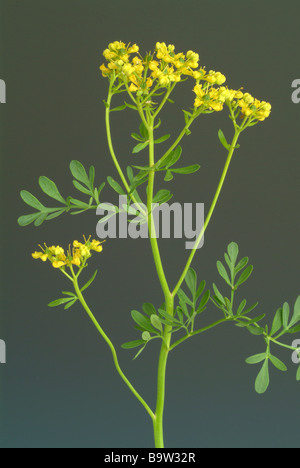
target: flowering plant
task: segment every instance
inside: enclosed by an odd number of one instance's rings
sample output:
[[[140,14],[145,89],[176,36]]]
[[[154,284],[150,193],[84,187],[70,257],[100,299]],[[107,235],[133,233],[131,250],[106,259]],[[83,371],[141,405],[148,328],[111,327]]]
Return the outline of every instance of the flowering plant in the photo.
[[[211,219],[227,175],[241,133],[269,117],[272,106],[267,102],[256,99],[242,88],[235,90],[225,87],[226,77],[221,73],[199,67],[199,55],[191,50],[186,53],[177,53],[174,46],[158,42],[153,51],[141,56],[138,46],[117,41],[110,44],[103,54],[107,62],[100,66],[101,74],[108,80],[109,88],[105,103],[105,122],[109,150],[121,183],[109,176],[107,180],[111,188],[126,201],[118,207],[100,203],[100,196],[105,184],[95,185],[95,168],[91,166],[88,172],[80,161],[72,161],[70,165],[74,187],[89,199],[84,201],[71,197],[64,198],[53,181],[43,176],[38,180],[42,191],[60,203],[59,207],[50,208],[45,206],[33,195],[22,189],[21,195],[25,203],[36,209],[34,213],[19,217],[19,225],[25,226],[31,223],[37,226],[64,213],[78,214],[87,210],[101,208],[108,213],[100,222],[104,226],[115,214],[123,212],[136,217],[129,222],[138,227],[147,226],[155,265],[162,292],[162,303],[157,306],[146,302],[142,307],[143,312],[133,310],[131,314],[136,328],[142,335],[137,339],[124,343],[123,348],[128,349],[139,348],[135,358],[154,340],[160,341],[161,346],[158,364],[157,393],[156,409],[152,409],[128,379],[120,367],[115,347],[88,306],[83,293],[95,279],[96,271],[84,286],[79,286],[79,277],[88,264],[93,251],[100,253],[103,247],[101,241],[84,238],[84,243],[74,241],[66,253],[61,246],[45,246],[33,254],[33,258],[51,262],[52,266],[63,273],[73,285],[74,291],[63,291],[64,297],[49,303],[53,307],[63,304],[66,310],[79,301],[110,348],[115,366],[120,376],[148,413],[153,423],[155,445],[158,449],[164,446],[163,427],[167,361],[170,353],[186,340],[224,323],[231,322],[255,335],[261,335],[266,347],[266,351],[246,359],[248,364],[263,363],[255,383],[257,393],[264,393],[269,385],[269,363],[284,372],[287,368],[271,351],[271,345],[276,344],[298,353],[298,349],[278,340],[285,334],[300,332],[300,295],[296,300],[292,313],[287,303],[278,309],[270,326],[260,324],[265,317],[264,313],[254,317],[249,315],[259,304],[247,306],[246,298],[236,304],[236,292],[250,276],[253,270],[247,257],[239,258],[239,247],[235,242],[229,243],[223,261],[217,261],[217,270],[229,293],[224,293],[223,288],[213,283],[211,292],[204,280],[198,281],[198,275],[191,265]],[[222,130],[218,131],[218,137],[227,154],[226,162],[209,210],[182,272],[178,276],[177,284],[172,289],[166,276],[160,253],[154,216],[156,210],[167,203],[173,196],[169,189],[164,188],[155,193],[154,184],[157,174],[162,172],[165,184],[174,178],[196,173],[201,167],[197,164],[180,167],[176,165],[182,156],[181,140],[191,133],[191,125],[200,115],[219,112],[226,108],[233,125],[233,137],[229,143]],[[131,165],[124,171],[114,150],[111,133],[111,112],[134,109],[140,119],[139,133],[133,133],[132,138],[137,141],[132,152],[136,154],[148,149],[148,160],[142,165]],[[187,80],[195,95],[192,107],[184,112],[184,127],[163,155],[156,157],[156,146],[170,138],[169,134],[156,138],[155,133],[162,123],[159,117],[161,111],[168,102],[173,102],[170,97],[176,87]],[[203,328],[197,325],[199,317],[210,306],[217,308],[221,315],[220,319]],[[119,106],[112,108],[113,96],[124,93],[130,99]],[[146,185],[146,199],[144,203],[140,192],[141,185]],[[175,332],[182,334],[174,340]],[[300,381],[300,367],[296,378]]]

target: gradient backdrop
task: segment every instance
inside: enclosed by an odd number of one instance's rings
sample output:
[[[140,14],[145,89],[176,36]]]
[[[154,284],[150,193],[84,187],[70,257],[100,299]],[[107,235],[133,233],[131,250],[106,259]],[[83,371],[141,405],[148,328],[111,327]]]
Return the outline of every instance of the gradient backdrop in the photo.
[[[95,235],[97,217],[94,212],[75,217],[67,215],[38,227],[19,228],[17,216],[31,212],[18,195],[21,189],[29,190],[46,203],[50,202],[38,187],[38,177],[44,174],[55,181],[64,196],[77,196],[69,170],[69,161],[78,159],[88,166],[94,163],[99,184],[109,175],[117,176],[108,152],[105,132],[103,99],[107,96],[107,82],[97,69],[103,61],[102,52],[109,42],[117,40],[139,44],[144,52],[153,48],[157,41],[174,43],[178,51],[196,50],[200,54],[201,64],[224,73],[229,86],[235,88],[242,86],[258,98],[270,101],[274,109],[269,120],[243,133],[219,204],[206,235],[204,248],[198,253],[193,265],[199,276],[210,284],[217,280],[216,261],[221,258],[228,242],[239,242],[241,255],[249,255],[256,272],[243,290],[250,303],[260,301],[259,313],[268,313],[270,322],[277,308],[287,301],[293,304],[299,292],[299,200],[300,146],[299,135],[300,105],[291,103],[292,81],[300,77],[299,53],[299,1],[185,0],[120,1],[86,0],[0,0],[1,30],[0,78],[7,83],[7,104],[1,106],[1,320],[0,337],[7,343],[7,365],[0,365],[1,419],[0,446],[6,448],[153,447],[151,420],[114,370],[110,352],[79,305],[65,312],[62,308],[48,309],[47,303],[57,298],[69,285],[64,277],[41,262],[34,262],[30,254],[43,242],[65,245],[85,233]],[[265,350],[263,340],[229,324],[199,336],[179,347],[170,356],[167,377],[167,397],[165,421],[165,443],[170,448],[220,448],[299,447],[300,384],[295,381],[296,368],[289,351],[277,350],[277,356],[285,360],[290,368],[286,374],[271,368],[271,388],[263,397],[254,393],[254,381],[259,368],[243,363],[248,356]],[[143,240],[109,240],[103,252],[90,262],[90,272],[100,269],[99,277],[87,294],[87,301],[118,349],[121,366],[151,406],[155,403],[156,369],[159,343],[155,342],[136,361],[132,361],[133,352],[120,349],[121,342],[139,338],[129,313],[149,300],[159,307],[162,300],[148,242]],[[192,134],[182,142],[186,165],[200,162],[202,169],[197,175],[179,177],[169,185],[177,202],[205,202],[207,210],[221,173],[226,155],[217,138],[219,127],[230,137],[232,128],[226,112],[200,118],[193,124]],[[113,135],[115,148],[123,165],[146,163],[145,155],[131,156],[133,144],[130,133],[137,130],[138,120],[131,110],[113,115]],[[192,106],[194,95],[185,83],[165,112],[161,132],[176,135],[183,125],[182,109]],[[161,241],[162,254],[170,284],[174,285],[187,257],[183,240]],[[213,310],[202,317],[202,324],[209,323],[221,316]],[[108,187],[101,201],[115,201],[115,196]]]

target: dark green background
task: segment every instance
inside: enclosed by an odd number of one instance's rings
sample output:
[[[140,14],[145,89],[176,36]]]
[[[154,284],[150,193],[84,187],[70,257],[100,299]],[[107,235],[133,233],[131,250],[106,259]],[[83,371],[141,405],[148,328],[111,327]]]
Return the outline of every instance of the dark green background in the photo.
[[[78,305],[68,311],[47,308],[47,304],[69,286],[63,276],[40,262],[34,262],[30,255],[39,243],[66,245],[83,234],[95,236],[96,213],[59,218],[40,227],[19,228],[16,221],[18,216],[30,212],[19,197],[20,189],[27,189],[47,203],[38,186],[38,177],[43,174],[55,180],[63,195],[76,195],[68,167],[72,158],[95,166],[100,183],[109,175],[117,177],[106,144],[103,101],[107,92],[107,82],[98,70],[104,49],[110,41],[137,42],[144,52],[153,48],[157,41],[175,44],[178,51],[194,50],[200,53],[201,64],[224,73],[231,88],[243,87],[258,98],[270,101],[274,107],[270,119],[243,134],[220,201],[206,235],[205,246],[198,254],[193,265],[200,277],[211,283],[217,279],[216,265],[228,243],[234,241],[239,243],[242,255],[248,255],[255,266],[255,273],[243,291],[250,303],[260,301],[260,313],[266,312],[270,323],[275,311],[285,300],[293,304],[299,292],[299,194],[300,152],[299,131],[300,107],[291,102],[291,82],[299,77],[299,1],[189,0],[118,1],[72,0],[0,0],[1,32],[0,77],[7,83],[7,104],[1,106],[1,320],[0,337],[7,343],[7,364],[0,367],[1,405],[1,447],[153,447],[151,420],[119,378],[113,367],[110,352]],[[290,366],[286,375],[271,368],[271,385],[267,394],[259,396],[254,393],[254,381],[259,368],[244,363],[246,357],[264,351],[263,340],[233,326],[225,326],[188,341],[170,355],[167,379],[167,397],[165,421],[166,446],[187,448],[206,447],[299,447],[300,385],[295,380],[296,367],[289,351],[276,352]],[[100,274],[86,296],[89,304],[119,351],[121,366],[151,406],[155,403],[156,369],[159,344],[154,341],[138,360],[132,361],[133,353],[119,348],[122,342],[138,338],[130,316],[130,309],[141,309],[142,302],[151,301],[158,307],[162,301],[148,242],[141,240],[110,240],[105,245],[104,252],[90,262],[91,273],[98,267]],[[192,127],[192,134],[182,142],[186,164],[200,163],[202,168],[198,175],[188,177],[180,176],[169,185],[178,201],[210,203],[224,164],[225,153],[216,136],[220,127],[230,139],[232,129],[226,112],[200,118]],[[146,163],[145,155],[133,156],[130,133],[137,130],[138,121],[131,110],[113,117],[113,137],[122,165]],[[183,127],[182,109],[192,106],[194,96],[186,82],[164,114],[162,131],[175,135]],[[187,257],[183,241],[162,241],[161,246],[169,283],[174,285]],[[219,315],[212,310],[203,317],[203,324],[216,319]],[[107,188],[102,201],[114,201],[114,194]]]

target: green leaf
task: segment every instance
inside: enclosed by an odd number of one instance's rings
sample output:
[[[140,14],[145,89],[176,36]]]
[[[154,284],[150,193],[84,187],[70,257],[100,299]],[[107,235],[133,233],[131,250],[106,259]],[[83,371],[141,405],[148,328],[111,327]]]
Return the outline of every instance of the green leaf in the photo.
[[[138,153],[144,149],[149,145],[149,141],[145,141],[147,142],[140,143],[134,147],[132,153],[134,154]]]
[[[20,193],[21,197],[26,204],[38,210],[39,211],[45,211],[46,209],[46,207],[40,203],[38,199],[29,192],[25,190],[22,190]]]
[[[61,298],[56,300],[55,300],[49,303],[48,305],[49,307],[53,307],[60,306],[58,305],[64,304],[70,301],[74,301],[73,300],[72,298]]]
[[[291,334],[298,333],[300,330],[300,325],[297,325],[297,326],[290,328],[288,328],[290,329],[286,331]]]
[[[218,136],[221,143],[225,148],[227,150],[229,150],[231,146],[227,141],[222,130],[220,129],[218,132]]]
[[[249,278],[253,270],[253,266],[251,265],[249,265],[241,274],[237,282],[236,284],[235,282],[235,288],[239,287],[242,284]]]
[[[194,299],[196,298],[197,286],[197,275],[194,269],[190,267],[185,278],[185,281],[188,287],[191,292]]]
[[[131,315],[134,321],[143,329],[152,333],[155,333],[156,335],[156,330],[154,329],[150,323],[150,319],[147,318],[139,312],[135,310],[134,309],[131,313]]]
[[[294,310],[292,318],[290,323],[289,326],[290,327],[297,323],[300,319],[300,297],[299,295],[296,301],[294,306]]]
[[[248,326],[256,323],[260,321],[265,318],[266,314],[262,314],[257,317],[248,321],[242,322],[237,323],[236,325],[240,327],[248,327]]]
[[[34,224],[34,226],[38,227],[45,221],[47,217],[47,213],[41,213],[35,221]]]
[[[222,262],[218,261],[217,264],[217,268],[220,275],[231,288],[232,286],[232,285],[227,272]]]
[[[169,170],[168,169],[164,178],[164,181],[168,182],[169,181],[173,180],[174,178],[174,177],[171,171]]]
[[[62,294],[69,296],[73,296],[71,297],[76,298],[78,297],[72,292],[66,291],[62,291]]]
[[[93,275],[87,283],[81,288],[81,292],[82,292],[90,286],[94,280],[96,276],[98,271],[96,270]]]
[[[237,243],[233,242],[228,245],[228,251],[229,257],[233,266],[234,264],[235,266],[239,251],[239,247],[238,247]]]
[[[131,136],[132,138],[138,141],[143,142],[144,140],[140,135],[136,133],[132,133]]]
[[[219,301],[224,305],[225,305],[225,300],[223,296],[218,289],[217,287],[213,282],[213,288],[216,296]]]
[[[163,328],[161,322],[159,318],[156,314],[152,314],[150,318],[151,322],[152,325],[161,332],[163,331]]]
[[[196,301],[197,301],[203,292],[206,286],[206,282],[204,279],[199,285],[197,291],[196,290],[196,295],[195,297]]]
[[[182,154],[182,147],[178,146],[173,150],[172,150],[168,156],[165,159],[158,167],[166,167],[166,169],[168,169],[174,165],[180,158]]]
[[[167,190],[163,189],[163,190],[158,191],[156,195],[155,195],[153,199],[153,203],[163,204],[164,203],[172,198],[173,196],[169,190]]]
[[[81,162],[80,162],[76,160],[72,160],[70,164],[70,170],[74,178],[85,184],[88,187],[90,187],[90,183],[89,178],[84,167]]]
[[[62,209],[47,215],[46,220],[50,220],[54,219],[58,217],[62,214],[66,212],[67,208],[64,208]]]
[[[247,329],[252,335],[259,336],[263,334],[264,334],[265,331],[264,328],[260,327],[248,326]]]
[[[86,209],[89,208],[89,204],[86,203],[81,201],[82,200],[75,199],[71,197],[70,196],[69,200],[71,203],[77,207]]]
[[[285,364],[280,360],[276,357],[272,355],[270,355],[269,358],[272,363],[275,367],[281,371],[287,371],[287,368]]]
[[[142,339],[147,342],[151,340],[151,336],[149,332],[147,331],[146,331],[142,333]]]
[[[138,110],[139,109],[135,106],[131,104],[128,104],[126,101],[125,103],[128,108],[130,108],[134,110]]]
[[[139,129],[141,136],[145,139],[143,140],[149,139],[148,131],[143,122],[142,121],[139,127]]]
[[[203,312],[204,309],[206,305],[210,298],[210,292],[208,289],[203,296],[199,304],[196,312],[197,314]]]
[[[90,166],[89,173],[89,178],[91,189],[93,189],[93,187],[95,179],[95,168],[94,166]]]
[[[193,300],[192,302],[181,288],[180,288],[177,293],[178,296],[181,303],[191,305],[189,306],[193,307]]]
[[[50,197],[64,204],[66,204],[65,200],[61,195],[55,183],[48,178],[42,175],[39,179],[39,184],[43,192],[49,196]]]
[[[181,168],[176,169],[172,169],[172,172],[180,174],[191,174],[196,172],[200,169],[200,165],[196,164],[197,165],[193,165]]]
[[[122,105],[112,109],[110,109],[110,112],[116,111],[120,111],[124,110],[127,106],[126,104],[124,105]]]
[[[180,321],[179,321],[173,317],[173,316],[168,313],[162,308],[161,307],[158,311],[161,316],[165,318],[168,322],[170,324],[176,323],[180,324]]]
[[[251,306],[244,311],[243,310],[243,314],[241,315],[245,315],[247,314],[253,310],[258,306],[259,302],[257,302]]]
[[[299,366],[297,371],[296,378],[297,381],[300,381],[300,366]]]
[[[146,346],[147,342],[145,343],[144,341],[145,344],[144,345],[138,352],[134,357],[133,360],[134,360],[142,353]]]
[[[283,329],[287,329],[288,327],[288,322],[290,313],[290,309],[289,304],[285,302],[282,309],[282,319]]]
[[[247,302],[245,298],[240,304],[237,311],[236,315],[238,316],[241,315],[245,307]]]
[[[159,117],[158,122],[154,127],[154,129],[155,129],[159,128],[162,122],[160,118]]]
[[[99,187],[98,190],[96,188],[95,190],[99,191],[98,192],[98,197],[104,188],[106,184],[105,183],[104,181]]]
[[[142,340],[136,340],[128,342],[127,342],[121,345],[122,348],[125,349],[130,349],[138,347],[145,344],[146,343]]]
[[[40,215],[40,212],[36,213],[35,213],[27,215],[22,216],[18,218],[18,224],[23,227],[28,225],[35,221],[37,217],[41,216]]]
[[[283,323],[282,320],[282,308],[279,308],[276,313],[273,320],[270,336],[272,336],[276,334],[280,329],[281,328]]]
[[[66,310],[73,306],[76,302],[77,300],[77,298],[71,301],[67,304],[65,305],[64,309]]]
[[[248,264],[249,260],[249,258],[248,257],[244,257],[238,264],[234,269],[235,274],[236,274],[240,271]]]
[[[90,195],[91,195],[91,191],[83,186],[83,185],[80,184],[77,180],[73,180],[73,185],[74,185],[76,189],[85,194]]]
[[[165,135],[158,139],[154,141],[155,144],[159,144],[165,141],[170,138],[170,136],[172,135],[169,134]]]
[[[262,394],[265,393],[268,388],[270,382],[269,373],[268,359],[266,359],[263,365],[261,370],[258,375],[255,384],[255,389],[258,394]]]
[[[124,190],[122,188],[112,177],[108,176],[107,179],[107,180],[109,184],[113,189],[114,190],[120,195],[126,195]]]
[[[151,317],[152,315],[156,315],[156,310],[153,304],[149,303],[144,303],[143,306],[143,311],[148,315]]]
[[[250,357],[246,359],[246,363],[251,365],[259,363],[265,360],[267,356],[267,354],[266,353],[262,353]]]

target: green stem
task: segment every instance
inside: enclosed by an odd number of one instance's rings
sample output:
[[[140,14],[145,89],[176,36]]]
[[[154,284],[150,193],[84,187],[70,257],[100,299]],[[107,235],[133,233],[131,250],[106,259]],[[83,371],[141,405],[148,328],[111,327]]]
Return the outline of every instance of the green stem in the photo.
[[[162,163],[177,146],[185,135],[187,131],[193,122],[200,114],[200,112],[196,112],[188,121],[179,135],[175,141],[166,152],[160,159],[157,163],[158,164],[155,165],[160,166]]]
[[[112,90],[113,84],[113,80],[111,80],[110,85],[107,101],[105,118],[106,126],[107,139],[110,152],[112,158],[119,175],[126,190],[130,197],[141,213],[146,214],[145,212],[136,199],[133,193],[131,193],[129,185],[119,163],[113,148],[111,133],[110,124],[110,110],[112,97],[113,95]]]
[[[123,380],[135,396],[140,402],[144,407],[150,416],[153,421],[155,421],[155,416],[151,409],[129,381],[121,369],[118,360],[116,351],[112,343],[99,324],[88,306],[81,292],[78,284],[77,277],[72,270],[73,276],[73,283],[75,291],[80,302],[85,310],[98,331],[108,345],[111,351],[113,358],[114,363],[117,371]]]
[[[166,297],[170,296],[170,289],[167,282],[162,263],[157,240],[155,227],[152,210],[153,197],[154,193],[154,187],[155,171],[150,171],[148,177],[147,200],[148,221],[150,242],[151,244],[153,255],[158,276],[165,296]],[[154,165],[154,146],[153,125],[153,121],[149,127],[149,165],[150,167]]]
[[[166,381],[166,371],[167,361],[170,349],[170,345],[172,333],[172,326],[168,326],[166,325],[164,329],[164,339],[161,347],[158,365],[157,390],[156,417],[153,423],[154,432],[155,448],[164,448],[164,440],[163,421],[165,401]],[[174,314],[174,299],[170,295],[166,301],[166,309],[167,313],[173,316]]]
[[[273,341],[271,342],[275,343],[280,346],[291,350],[296,351],[299,349],[289,345],[287,345],[278,341],[277,340],[270,337],[268,337],[270,341]]]
[[[164,106],[170,95],[173,91],[177,83],[175,81],[170,87],[170,88],[166,93],[161,103],[153,115],[153,120],[155,120],[155,119],[160,112]]]
[[[173,296],[175,297],[184,280],[196,253],[199,245],[209,224],[221,192],[223,186],[225,181],[226,177],[235,148],[241,131],[236,128],[235,132],[229,151],[225,166],[214,197],[203,227],[195,243],[195,245],[188,259],[187,263],[179,280],[173,292]]]
[[[170,351],[174,349],[177,346],[189,338],[191,338],[191,337],[209,330],[217,326],[226,322],[234,320],[233,318],[229,317],[228,317],[224,319],[221,319],[218,321],[201,329],[195,331],[183,337],[170,346]]]
[[[163,419],[165,399],[165,392],[166,372],[167,360],[170,347],[172,326],[165,326],[163,334],[163,338],[158,365],[157,390],[157,398],[155,418],[153,423],[155,446],[157,448],[164,448],[163,427]],[[153,217],[152,208],[155,172],[151,171],[149,174],[147,196],[148,219],[149,233],[152,250],[158,276],[165,298],[166,310],[172,317],[174,314],[174,300],[169,288],[164,271],[157,241]],[[154,137],[153,132],[154,120],[150,118],[150,122],[148,127],[149,131],[149,166],[153,166],[155,164],[154,157]]]

